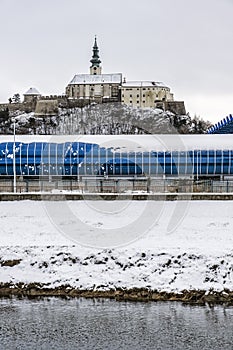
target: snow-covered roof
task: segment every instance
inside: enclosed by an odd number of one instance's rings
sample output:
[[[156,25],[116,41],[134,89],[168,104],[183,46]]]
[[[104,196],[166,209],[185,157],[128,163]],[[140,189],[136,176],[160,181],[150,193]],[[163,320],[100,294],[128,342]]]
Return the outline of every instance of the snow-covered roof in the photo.
[[[23,94],[25,95],[41,95],[39,91],[35,88],[31,88],[33,87],[29,88],[30,89]]]
[[[45,142],[55,143],[78,142],[83,142],[97,144],[102,147],[111,148],[115,148],[117,152],[140,151],[160,151],[164,152],[194,150],[233,150],[232,134],[228,135],[221,134],[219,135],[206,134],[196,135],[189,134],[191,135],[175,134],[171,135],[153,134],[155,135],[16,135],[16,141],[24,143]],[[0,143],[13,142],[13,135],[0,135]]]
[[[153,87],[168,88],[163,82],[147,81],[127,81],[122,84],[122,87]]]
[[[99,75],[85,74],[79,74],[74,76],[74,77],[69,84],[107,84],[116,83],[120,84],[122,81],[122,74],[120,73],[117,73],[113,74],[103,74]]]

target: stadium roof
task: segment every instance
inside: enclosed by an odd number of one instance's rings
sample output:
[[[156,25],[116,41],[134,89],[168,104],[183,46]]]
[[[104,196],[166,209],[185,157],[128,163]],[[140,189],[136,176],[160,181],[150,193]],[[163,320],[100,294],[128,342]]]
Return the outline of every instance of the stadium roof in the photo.
[[[184,135],[178,134],[168,135],[157,134],[153,135],[51,135],[16,135],[16,142],[23,143],[35,143],[39,142],[50,143],[67,143],[80,142],[96,144],[105,148],[114,148],[114,151],[121,152],[125,152],[160,151],[164,152],[181,151],[204,150],[233,150],[232,135],[224,135],[190,134]],[[12,135],[0,135],[0,143],[14,142]]]
[[[225,118],[224,118],[219,122],[217,123],[213,126],[208,129],[207,133],[210,134],[233,134],[233,117],[231,113],[230,115]]]

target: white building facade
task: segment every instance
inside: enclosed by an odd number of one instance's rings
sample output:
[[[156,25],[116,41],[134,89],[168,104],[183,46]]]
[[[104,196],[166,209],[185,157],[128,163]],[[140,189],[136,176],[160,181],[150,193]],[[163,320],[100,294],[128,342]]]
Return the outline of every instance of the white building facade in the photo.
[[[86,100],[92,102],[96,101],[97,102],[104,102],[113,101],[118,102],[120,98],[120,88],[122,81],[122,74],[118,73],[114,74],[81,74],[75,75],[71,82],[69,84],[66,89],[66,95],[69,99],[73,99]]]
[[[168,101],[174,101],[173,95],[168,87],[164,84],[160,82],[148,81],[131,81],[122,83],[121,92],[121,101],[125,104],[134,107],[146,108],[147,107],[153,108],[154,107],[161,107],[161,103]]]

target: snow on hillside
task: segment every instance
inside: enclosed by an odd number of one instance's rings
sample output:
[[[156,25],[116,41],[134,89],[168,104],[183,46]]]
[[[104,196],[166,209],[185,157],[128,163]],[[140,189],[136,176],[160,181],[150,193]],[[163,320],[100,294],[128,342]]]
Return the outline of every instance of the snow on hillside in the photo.
[[[80,222],[85,224],[77,240],[84,237],[83,243],[88,243],[85,237],[89,237],[91,246],[83,246],[69,238],[70,219],[65,215],[64,203],[56,202],[56,209],[61,220],[56,221],[46,204],[41,202],[25,201],[21,202],[1,202],[0,278],[0,282],[24,283],[37,282],[45,284],[48,288],[67,284],[80,289],[98,289],[105,290],[117,288],[146,287],[154,290],[179,292],[185,289],[217,290],[233,289],[233,201],[193,201],[189,203],[183,202],[183,207],[177,208],[178,202],[158,202],[132,201],[127,204],[122,200],[114,204],[119,207],[117,212],[111,214],[105,209],[111,207],[111,202],[102,201],[102,210],[97,210],[95,201],[73,201],[65,203]],[[113,248],[110,244],[102,248],[98,248],[98,242],[101,242],[102,236],[111,234],[111,229],[121,234],[130,223],[135,223],[135,230],[123,246]],[[171,223],[173,214],[180,215],[182,210],[180,221],[169,233],[167,228]],[[144,227],[137,240],[138,232],[143,228],[136,221],[143,212]],[[154,214],[154,220],[150,220]],[[10,261],[14,262],[11,267]]]
[[[33,112],[29,113],[24,113],[17,111],[12,113],[9,119],[4,118],[0,120],[0,132],[7,134],[13,132],[12,118],[16,116],[16,134],[79,134],[99,134],[103,135],[108,134],[114,135],[125,134],[143,134],[164,133],[168,134],[175,133],[202,133],[209,128],[210,123],[195,118],[191,119],[190,115],[176,115],[169,111],[164,111],[160,109],[152,108],[134,108],[118,103],[111,103],[107,104],[94,104],[81,108],[59,108],[57,113],[53,115],[37,115]]]

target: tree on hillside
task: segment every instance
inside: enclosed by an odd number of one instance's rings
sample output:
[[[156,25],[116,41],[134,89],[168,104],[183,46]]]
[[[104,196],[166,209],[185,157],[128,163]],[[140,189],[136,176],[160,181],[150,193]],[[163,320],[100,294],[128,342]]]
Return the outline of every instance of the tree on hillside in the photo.
[[[206,132],[212,125],[209,121],[205,121],[201,118],[200,117],[195,115],[193,119],[191,120],[192,122],[192,126],[191,133],[198,134],[202,134]]]
[[[9,109],[7,108],[3,110],[0,110],[0,120],[1,122],[4,121],[9,118]]]
[[[20,94],[18,93],[17,93],[13,95],[12,99],[13,103],[20,103],[21,102],[20,98]]]

